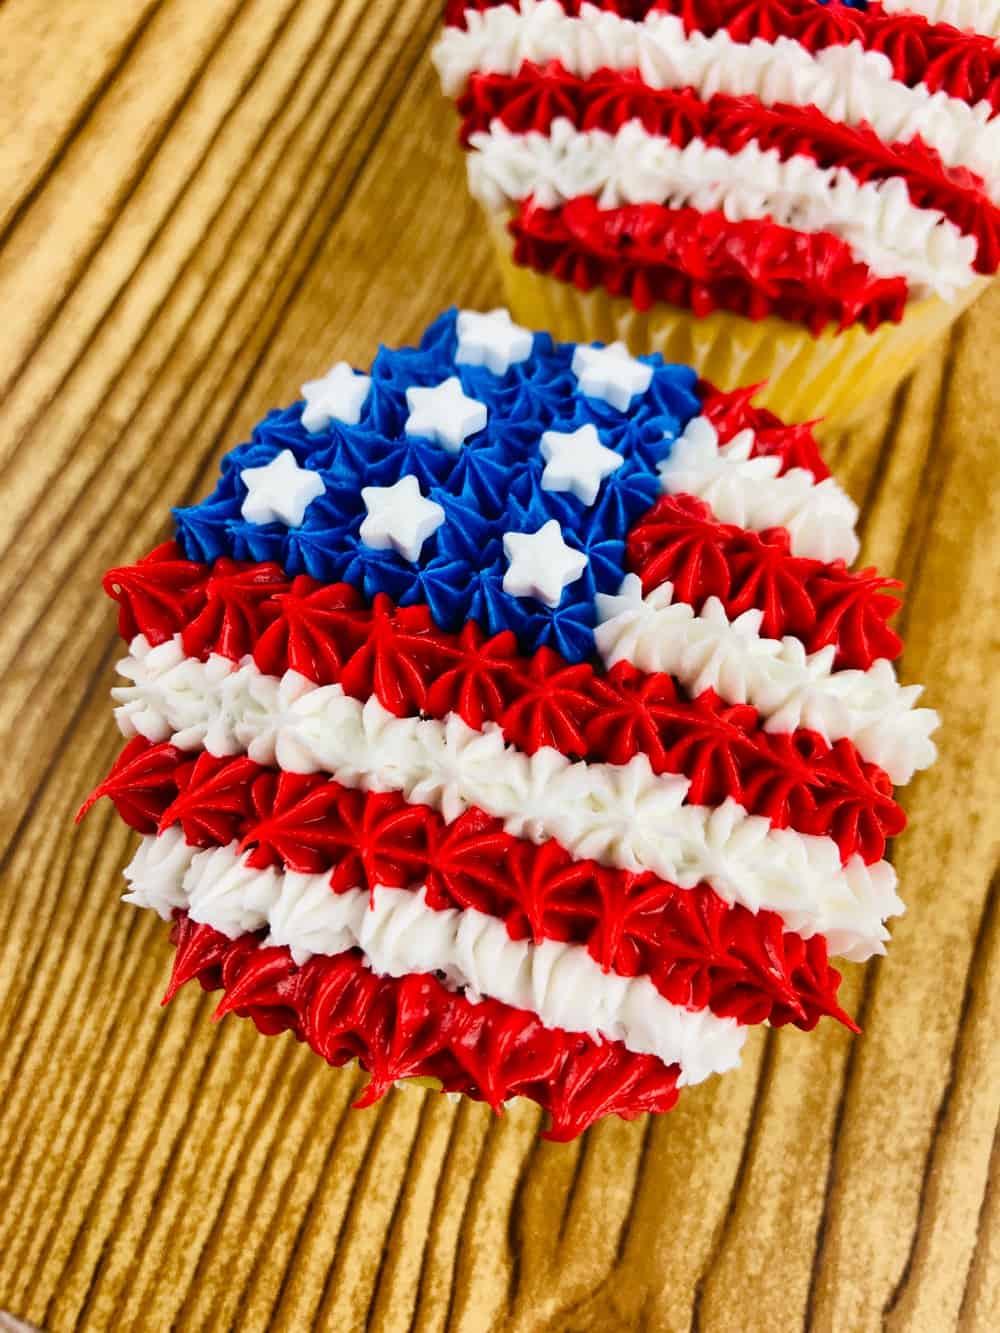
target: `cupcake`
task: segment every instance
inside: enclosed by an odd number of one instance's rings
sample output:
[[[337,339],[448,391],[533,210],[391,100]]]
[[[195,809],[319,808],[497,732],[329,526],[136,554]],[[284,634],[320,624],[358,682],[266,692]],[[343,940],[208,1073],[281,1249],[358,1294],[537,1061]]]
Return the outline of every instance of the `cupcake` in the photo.
[[[140,836],[125,900],[167,920],[176,954],[168,997],[189,980],[222,992],[218,1012],[250,1017],[263,1034],[290,1031],[334,1066],[357,1060],[370,1075],[362,1106],[410,1078],[501,1107],[523,1097],[545,1108],[549,1137],[567,1140],[603,1116],[668,1110],[682,1088],[735,1067],[750,1024],[813,1026],[824,1016],[854,1026],[838,1004],[834,956],[860,960],[884,950],[887,920],[902,909],[885,843],[905,822],[892,790],[933,759],[936,718],[895,675],[897,583],[849,566],[857,554],[856,508],[826,471],[808,426],[786,426],[742,392],[716,392],[692,368],[606,346],[561,344],[517,325],[507,313],[446,312],[415,348],[380,351],[367,375],[339,363],[226,457],[214,492],[174,514],[175,539],[104,578],[127,647],[114,700],[125,749],[86,805],[106,795]]]
[[[899,382],[938,335],[986,285],[1000,263],[1000,44],[1000,8],[995,0],[898,0],[883,4],[833,0],[452,0],[435,56],[444,90],[458,102],[472,191],[485,208],[515,318],[573,340],[625,341],[634,354],[654,352],[689,365],[724,390],[768,380],[760,401],[786,417],[822,416],[841,425]]]

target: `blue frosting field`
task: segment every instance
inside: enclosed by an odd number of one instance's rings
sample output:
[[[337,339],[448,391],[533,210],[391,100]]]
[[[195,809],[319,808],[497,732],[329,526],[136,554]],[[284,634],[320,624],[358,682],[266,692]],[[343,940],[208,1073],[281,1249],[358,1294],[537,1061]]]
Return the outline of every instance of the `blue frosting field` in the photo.
[[[372,387],[357,426],[335,422],[318,434],[308,434],[301,424],[302,402],[269,414],[254,430],[251,441],[227,454],[216,490],[199,504],[174,510],[179,542],[189,558],[211,562],[223,554],[245,560],[278,562],[289,574],[306,573],[323,582],[348,581],[370,598],[384,591],[400,604],[426,602],[437,625],[455,631],[472,618],[492,633],[511,628],[526,651],[546,643],[574,661],[592,654],[596,593],[616,591],[623,579],[626,532],[660,494],[656,468],[700,406],[693,369],[664,363],[659,355],[641,358],[653,367],[652,383],[625,414],[601,400],[582,396],[571,368],[574,348],[537,333],[531,357],[499,377],[483,367],[455,366],[457,312],[451,309],[430,325],[418,349],[380,350],[371,369]],[[417,476],[422,492],[444,507],[446,522],[424,543],[419,562],[365,546],[357,535],[367,512],[360,493],[363,485],[390,486],[408,473]],[[508,566],[501,539],[509,531],[534,532],[550,519],[558,519],[566,542],[587,554],[585,574],[566,588],[554,610],[534,598],[509,596],[501,586]],[[240,514],[246,492],[241,470],[265,465],[285,449],[323,478],[327,493],[310,503],[300,528],[247,522]],[[543,490],[540,437],[548,428],[568,432],[593,423],[603,443],[623,456],[626,462],[602,482],[595,504],[587,506],[571,494]],[[457,373],[466,394],[488,405],[488,424],[453,455],[432,441],[405,437],[407,387],[435,385]]]

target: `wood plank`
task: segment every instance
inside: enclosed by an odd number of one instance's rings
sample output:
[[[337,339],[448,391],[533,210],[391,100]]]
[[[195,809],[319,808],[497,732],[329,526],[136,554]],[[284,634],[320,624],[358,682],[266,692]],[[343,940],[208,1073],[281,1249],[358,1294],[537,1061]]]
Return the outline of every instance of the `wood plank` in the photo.
[[[991,292],[907,387],[828,453],[863,511],[865,557],[909,578],[904,670],[945,714],[941,762],[906,793],[912,826],[895,853],[909,907],[886,960],[847,970],[843,993],[866,1032],[752,1033],[740,1072],[687,1092],[668,1118],[603,1124],[572,1146],[539,1142],[537,1109],[519,1105],[498,1121],[482,1108],[407,1089],[367,1112],[348,1110],[361,1076],[328,1069],[289,1038],[264,1041],[237,1019],[210,1025],[211,1001],[187,989],[165,1012],[157,1007],[170,956],[163,925],[114,902],[132,840],[105,809],[74,833],[71,813],[118,748],[106,698],[116,646],[110,609],[97,590],[103,568],[138,557],[166,531],[166,507],[202,493],[222,451],[336,357],[367,363],[379,342],[408,341],[447,303],[488,306],[500,293],[427,54],[438,10],[418,0],[139,1],[114,23],[106,6],[11,0],[0,11],[0,58],[25,134],[0,160],[0,300],[9,335],[0,441],[5,506],[0,515],[0,730],[7,758],[0,790],[0,1307],[53,1333],[80,1328],[586,1330],[989,1330],[1000,1326],[998,962],[995,880],[1000,779],[989,737],[999,734],[994,670],[1000,504],[992,476],[1000,403],[991,361],[1000,326],[1000,291]]]
[[[8,0],[0,12],[0,80],[6,108],[17,133],[8,137],[0,161],[0,236],[5,236],[40,182],[44,181],[111,85],[154,14],[161,0],[139,0],[127,6],[104,6],[99,12],[86,0],[63,0],[55,7],[47,0]],[[67,65],[67,52],[72,52],[71,78]]]

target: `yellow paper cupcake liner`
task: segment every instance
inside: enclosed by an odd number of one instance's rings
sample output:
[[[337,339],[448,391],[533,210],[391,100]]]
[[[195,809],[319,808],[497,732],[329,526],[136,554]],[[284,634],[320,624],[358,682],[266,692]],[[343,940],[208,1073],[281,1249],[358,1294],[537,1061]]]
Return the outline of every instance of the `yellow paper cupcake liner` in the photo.
[[[699,318],[689,311],[662,303],[641,312],[627,298],[612,296],[600,288],[585,293],[571,284],[513,263],[513,242],[503,218],[491,218],[492,231],[512,315],[520,324],[549,331],[559,341],[623,340],[635,354],[660,352],[667,361],[688,364],[717,387],[725,390],[767,381],[754,401],[790,421],[823,418],[827,426],[845,426],[894,389],[965,308],[989,285],[989,278],[977,279],[955,303],[932,298],[909,304],[901,323],[884,323],[871,332],[858,325],[839,332],[830,328],[815,336],[803,326],[772,316],[757,320],[721,311]]]
[[[443,1093],[444,1087],[440,1080],[433,1076],[427,1076],[413,1075],[397,1080],[394,1085],[398,1090],[405,1091],[413,1089],[418,1090],[426,1090]],[[518,1096],[507,1100],[504,1104],[505,1112],[524,1103],[526,1099]],[[445,1093],[446,1096],[452,1099],[458,1098],[462,1094],[456,1093]]]

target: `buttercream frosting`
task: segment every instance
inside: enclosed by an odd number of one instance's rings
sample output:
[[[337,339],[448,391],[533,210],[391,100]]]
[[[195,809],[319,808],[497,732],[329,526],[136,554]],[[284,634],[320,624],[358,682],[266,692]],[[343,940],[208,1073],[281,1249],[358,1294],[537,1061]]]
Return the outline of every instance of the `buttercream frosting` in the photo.
[[[848,243],[832,233],[799,231],[763,218],[732,222],[719,210],[707,214],[692,208],[673,209],[661,204],[626,205],[616,209],[601,209],[593,197],[584,195],[555,210],[542,210],[529,200],[520,203],[507,225],[514,238],[514,263],[556,277],[587,292],[601,285],[613,296],[629,298],[637,310],[646,311],[658,302],[689,309],[699,316],[725,310],[756,321],[771,316],[804,325],[816,336],[831,324],[842,330],[856,324],[872,330],[887,321],[898,322],[904,314],[910,290],[903,276],[881,277],[859,260]]]
[[[581,944],[602,969],[627,976],[648,975],[662,996],[687,1008],[706,1008],[742,1023],[793,1023],[809,1031],[827,1013],[852,1026],[835,1001],[840,975],[830,966],[824,936],[805,938],[786,929],[780,914],[726,903],[707,883],[685,890],[647,873],[635,875],[576,859],[553,839],[539,845],[506,833],[500,821],[472,808],[450,824],[427,805],[409,805],[401,794],[364,792],[343,786],[322,774],[301,775],[262,768],[244,756],[217,759],[206,752],[194,756],[134,737],[93,797],[109,796],[128,823],[142,835],[180,829],[187,843],[200,848],[232,844],[251,851],[250,866],[324,876],[331,890],[426,887],[429,908],[475,909],[502,921],[511,939]],[[170,895],[159,904],[164,915],[183,905]],[[263,901],[270,901],[269,880],[262,878]]]
[[[797,638],[768,639],[760,635],[761,612],[750,610],[731,622],[717,599],[709,597],[697,616],[687,604],[674,601],[672,585],[664,583],[644,596],[639,578],[628,574],[618,595],[599,599],[598,649],[608,666],[624,659],[645,671],[664,671],[678,676],[694,694],[710,687],[730,702],[751,702],[767,719],[766,730],[783,733],[805,726],[831,741],[848,736],[865,758],[883,768],[897,786],[909,782],[914,772],[933,763],[937,751],[930,737],[940,721],[933,710],[916,708],[922,687],[899,685],[890,662],[881,659],[866,671],[834,671],[835,652],[830,648],[808,655]]]
[[[448,311],[427,330],[419,349],[381,349],[372,370],[370,389],[357,425],[337,422],[318,435],[304,429],[300,404],[269,416],[225,460],[213,495],[176,513],[179,540],[186,556],[212,560],[222,557],[278,565],[289,575],[307,574],[325,584],[349,582],[368,599],[385,592],[398,604],[424,603],[440,628],[457,632],[472,619],[494,634],[510,629],[527,645],[548,645],[577,662],[593,655],[594,594],[613,591],[621,584],[626,529],[654,502],[660,487],[655,467],[701,404],[696,375],[689,367],[666,364],[658,354],[640,358],[634,367],[618,358],[588,382],[619,398],[624,383],[628,411],[585,388],[573,366],[577,350],[536,334],[532,354],[499,376],[488,367],[456,362],[459,343],[456,311]],[[504,591],[509,562],[504,546],[509,533],[534,535],[555,520],[567,545],[587,558],[580,576],[567,584],[557,605]],[[326,493],[309,504],[300,526],[248,523],[241,517],[243,471],[266,464],[286,449],[322,481]],[[550,429],[569,432],[588,423],[625,462],[603,479],[593,505],[545,486],[541,437]],[[417,548],[405,541],[375,548],[362,539],[365,488],[388,489],[413,476],[424,500],[442,507],[443,519]]]
[[[991,52],[988,29],[996,10],[996,0],[841,0],[836,3],[818,0],[556,0],[565,12],[574,16],[586,9],[611,12],[638,22],[654,11],[677,14],[688,30],[709,33],[725,28],[739,42],[771,37],[776,31],[794,38],[809,49],[859,42],[867,49],[883,50],[892,58],[897,78],[913,84],[927,80],[932,89],[954,83],[959,72],[972,67],[979,83],[984,73],[981,63],[977,69],[975,57]],[[467,28],[473,13],[503,6],[521,9],[520,0],[446,0],[445,21],[450,27]],[[944,50],[956,56],[925,75],[926,67]]]
[[[757,710],[747,704],[728,704],[711,690],[689,699],[672,675],[642,672],[624,660],[604,675],[589,664],[569,664],[545,648],[525,659],[513,652],[509,636],[487,640],[473,624],[456,636],[442,635],[420,608],[396,608],[382,598],[369,610],[354,607],[343,591],[303,588],[282,598],[288,612],[264,630],[241,612],[199,615],[194,624],[206,620],[206,635],[181,631],[184,652],[203,661],[215,653],[238,663],[253,643],[228,632],[227,625],[246,623],[258,638],[252,657],[263,674],[278,678],[293,669],[317,684],[338,684],[360,701],[372,695],[395,716],[461,717],[474,730],[493,721],[509,744],[529,755],[548,745],[572,757],[621,764],[645,753],[655,773],[678,773],[691,781],[687,800],[696,804],[718,805],[728,797],[775,825],[835,838],[844,861],[857,851],[869,863],[882,858],[886,838],[902,831],[905,821],[886,772],[864,761],[847,738],[830,745],[815,732],[767,733]],[[731,619],[762,600],[765,612],[759,629],[769,638],[800,634],[809,651],[836,645],[838,666],[847,647],[867,665],[900,647],[884,623],[884,581],[864,570],[866,577],[835,579],[836,566],[798,560],[772,532],[748,548],[744,530],[710,523],[699,500],[665,497],[629,540],[629,559],[646,589],[677,579],[685,601],[700,610],[709,597],[720,597]],[[148,818],[149,792],[169,779],[153,756],[138,756],[104,791],[125,803],[125,817]],[[345,640],[356,646],[344,657]]]
[[[219,1011],[250,1015],[262,1032],[291,1031],[334,1065],[356,1058],[372,1073],[368,1099],[414,1074],[499,1106],[510,1095],[530,1095],[552,1114],[554,1135],[565,1138],[604,1114],[668,1109],[682,1083],[731,1066],[748,1023],[814,1025],[825,1014],[842,1019],[831,953],[861,960],[883,949],[887,919],[902,909],[884,847],[904,823],[891,786],[932,759],[935,716],[895,679],[894,582],[846,565],[856,553],[855,506],[830,478],[808,427],[789,428],[751,402],[752,391],[716,394],[690,370],[614,347],[559,345],[504,318],[447,312],[413,349],[382,350],[366,376],[344,368],[296,405],[271,415],[224,461],[214,494],[177,514],[177,540],[107,577],[129,647],[115,699],[126,746],[88,803],[107,795],[144,841],[130,872],[129,900],[170,917],[178,951],[170,993],[189,978],[224,992]],[[860,275],[888,300],[906,281]]]
[[[627,204],[656,203],[675,208],[693,207],[703,212],[720,211],[733,222],[768,216],[780,225],[807,232],[829,232],[844,239],[876,275],[905,277],[915,297],[936,293],[947,299],[974,280],[977,243],[936,210],[916,207],[902,178],[863,182],[847,167],[819,167],[813,158],[801,154],[785,158],[753,141],[733,153],[696,139],[680,149],[632,119],[612,135],[602,130],[578,131],[567,118],[555,119],[548,133],[514,133],[495,120],[488,131],[471,135],[468,165],[471,192],[495,213],[530,197],[539,208],[554,209],[579,196],[593,195],[603,210]]]
[[[814,51],[780,34],[772,41],[738,42],[723,28],[708,36],[698,31],[688,33],[681,18],[654,10],[638,22],[585,4],[573,18],[554,0],[523,0],[518,10],[505,5],[479,13],[469,10],[465,29],[446,27],[433,54],[446,93],[458,97],[475,71],[515,74],[524,62],[559,61],[569,72],[587,77],[602,69],[637,70],[651,87],[693,87],[703,98],[719,92],[740,96],[752,95],[765,104],[814,105],[826,115],[853,125],[869,124],[885,142],[905,142],[919,136],[951,166],[970,168],[988,181],[992,198],[1000,198],[1000,125],[988,100],[972,105],[943,91],[930,92],[923,83],[911,87],[895,78],[891,60],[880,51],[866,50],[859,41]]]
[[[1000,36],[1000,0],[881,0],[881,8],[888,13],[910,14],[920,14],[933,24],[947,24],[959,29],[992,36]]]
[[[915,708],[922,687],[899,685],[891,663],[881,658],[866,670],[835,670],[836,650],[832,645],[810,654],[797,638],[769,639],[759,633],[763,612],[749,609],[731,622],[718,599],[710,596],[699,610],[675,599],[672,585],[666,582],[644,595],[640,578],[628,574],[617,594],[598,599],[597,646],[607,667],[625,660],[643,671],[674,675],[694,697],[709,688],[728,702],[754,705],[770,733],[792,732],[803,725],[830,742],[844,738],[853,741],[864,758],[884,769],[897,786],[907,783],[915,771],[932,763],[936,752],[929,738],[939,721],[934,710]],[[168,738],[156,709],[169,705],[173,729],[185,737],[189,724],[214,740],[208,746],[214,753],[231,753],[227,715],[233,661],[214,653],[204,662],[186,657],[180,635],[154,647],[138,635],[120,669],[134,684],[116,691],[121,720],[155,741]],[[286,689],[305,693],[316,685],[290,670],[281,679],[295,679]],[[249,661],[240,680],[273,679]],[[148,707],[154,711],[149,721],[140,723]]]
[[[505,745],[501,731],[490,723],[478,732],[454,714],[446,720],[394,717],[373,698],[364,703],[346,696],[338,686],[319,687],[290,671],[280,679],[263,676],[250,660],[241,666],[217,657],[204,662],[184,658],[176,640],[151,650],[139,643],[119,669],[134,683],[116,691],[118,721],[124,733],[219,755],[246,752],[254,761],[301,773],[328,772],[341,784],[373,791],[400,790],[409,802],[430,805],[451,822],[472,805],[502,820],[507,832],[539,842],[554,837],[574,855],[632,871],[648,870],[685,888],[706,881],[727,901],[780,912],[788,927],[805,936],[823,932],[836,953],[863,958],[881,949],[885,918],[901,909],[890,864],[867,865],[855,854],[843,865],[834,840],[771,827],[768,819],[750,815],[732,799],[715,808],[684,804],[690,782],[676,775],[655,775],[645,754],[622,765],[574,763],[549,747],[528,756]]]
[[[746,1032],[734,1020],[673,1005],[661,996],[647,977],[627,978],[603,971],[582,946],[548,941],[537,944],[512,940],[501,921],[475,910],[429,909],[424,893],[383,887],[332,892],[326,875],[259,873],[235,844],[201,851],[186,847],[180,833],[172,829],[155,839],[147,838],[125,873],[132,888],[127,898],[164,912],[167,900],[183,898],[190,917],[232,938],[268,927],[265,945],[286,946],[299,966],[316,954],[334,955],[359,947],[375,973],[391,977],[432,972],[471,997],[486,996],[537,1015],[544,1025],[621,1042],[629,1050],[681,1066],[679,1084],[693,1084],[737,1066]],[[181,871],[180,847],[189,862]]]
[[[515,133],[550,133],[555,121],[565,119],[580,131],[600,130],[612,135],[632,120],[681,150],[696,141],[735,155],[752,142],[782,158],[807,157],[820,168],[848,169],[860,183],[896,180],[904,183],[914,207],[946,215],[962,233],[976,238],[976,269],[981,274],[994,273],[1000,261],[1000,210],[985,194],[982,180],[969,170],[946,167],[937,153],[918,138],[907,143],[882,141],[868,125],[852,126],[825,117],[815,106],[798,107],[781,102],[769,107],[752,98],[715,94],[703,100],[690,89],[659,89],[646,86],[636,72],[602,71],[587,80],[571,75],[556,64],[540,67],[527,64],[514,76],[478,74],[461,100],[463,144],[469,145],[474,134],[489,132],[496,122]]]
[[[832,477],[819,481],[802,468],[783,469],[780,459],[756,452],[753,431],[745,429],[723,445],[716,429],[704,416],[692,420],[658,469],[665,492],[692,494],[708,504],[717,520],[759,532],[780,527],[788,532],[792,554],[828,562],[840,559],[850,563],[858,556],[859,542],[856,532],[858,508]]]
[[[475,1002],[427,974],[397,978],[376,976],[356,951],[331,956],[317,955],[298,968],[287,949],[261,946],[254,935],[233,940],[181,914],[170,932],[177,946],[168,997],[195,977],[204,989],[223,990],[216,1017],[231,1013],[251,1018],[261,1033],[269,1036],[289,1029],[334,1067],[356,1060],[371,1075],[355,1106],[371,1106],[401,1078],[430,1077],[447,1090],[485,1101],[499,1113],[508,1100],[521,1095],[539,1103],[552,1119],[542,1137],[566,1142],[602,1117],[615,1114],[630,1119],[643,1112],[665,1112],[676,1103],[679,1068],[629,1051],[623,1044],[543,1026],[535,1015],[484,997]]]

